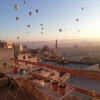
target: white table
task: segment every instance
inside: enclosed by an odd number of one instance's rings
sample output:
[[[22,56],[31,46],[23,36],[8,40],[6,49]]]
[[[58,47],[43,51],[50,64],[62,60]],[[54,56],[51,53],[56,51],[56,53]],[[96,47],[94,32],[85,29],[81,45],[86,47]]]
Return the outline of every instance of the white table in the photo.
[[[66,96],[69,94],[75,89],[71,87],[67,87],[65,95],[63,96],[59,94],[58,90],[57,92],[54,92],[51,88],[50,89],[47,89],[44,85],[38,85],[38,86],[36,86],[36,89],[38,90],[45,95],[46,98],[47,96],[55,100],[62,100]],[[46,96],[46,95],[48,95]]]

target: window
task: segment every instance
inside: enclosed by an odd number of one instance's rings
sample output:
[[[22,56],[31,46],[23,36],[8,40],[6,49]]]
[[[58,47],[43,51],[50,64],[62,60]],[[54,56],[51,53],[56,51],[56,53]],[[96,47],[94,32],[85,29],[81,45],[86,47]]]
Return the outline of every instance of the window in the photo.
[[[24,54],[23,59],[25,59],[25,55]]]

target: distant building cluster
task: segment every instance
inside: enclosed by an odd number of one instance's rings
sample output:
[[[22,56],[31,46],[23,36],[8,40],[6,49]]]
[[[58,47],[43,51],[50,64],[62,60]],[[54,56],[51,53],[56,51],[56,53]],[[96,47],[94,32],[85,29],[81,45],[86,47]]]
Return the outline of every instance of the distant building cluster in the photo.
[[[15,53],[24,52],[28,52],[28,49],[26,45],[17,44],[13,43],[13,48]]]
[[[100,58],[95,58],[97,57],[93,58],[95,57],[91,58],[93,57],[83,57],[81,61],[83,62],[87,62],[98,63],[100,62]]]
[[[54,51],[54,50],[49,48],[48,45],[44,45],[43,48],[39,49],[41,48],[36,49],[32,49],[28,50],[30,51],[30,56],[34,56],[32,55],[37,56],[37,58],[39,62],[45,60],[64,60],[64,56],[58,54],[58,46],[57,41],[56,39],[55,52]]]
[[[13,44],[11,43],[13,42],[0,42],[0,48],[11,49],[12,49]]]
[[[28,60],[28,49],[26,45],[23,45],[17,44],[10,42],[0,41],[0,66],[2,66],[5,62],[7,66],[9,62],[9,66],[11,64],[10,61],[11,63],[11,58],[19,59],[23,60],[22,59]]]

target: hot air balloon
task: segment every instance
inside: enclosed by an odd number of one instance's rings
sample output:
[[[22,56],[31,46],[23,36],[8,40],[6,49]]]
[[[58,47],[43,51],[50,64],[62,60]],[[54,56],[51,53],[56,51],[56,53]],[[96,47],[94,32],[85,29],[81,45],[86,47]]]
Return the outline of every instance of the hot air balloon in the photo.
[[[27,26],[30,27],[30,25]]]
[[[78,21],[78,19],[75,20]]]
[[[42,28],[41,28],[42,30],[44,29]]]
[[[24,3],[25,5],[25,0]]]
[[[36,13],[38,13],[38,9],[36,9]]]
[[[43,25],[41,24],[40,24],[41,26]]]
[[[82,7],[81,9],[83,10],[85,8]]]
[[[19,20],[18,16],[17,18],[16,16],[16,20]]]
[[[89,46],[91,46],[91,43],[89,43]]]
[[[19,39],[19,37],[16,38]]]
[[[62,30],[63,29],[59,29],[60,33]]]
[[[18,5],[14,5],[14,7],[17,11],[18,7],[19,9]]]
[[[30,17],[32,14],[32,12],[29,12]]]
[[[43,32],[40,33],[43,34]]]
[[[74,45],[74,48],[77,48],[77,45]]]

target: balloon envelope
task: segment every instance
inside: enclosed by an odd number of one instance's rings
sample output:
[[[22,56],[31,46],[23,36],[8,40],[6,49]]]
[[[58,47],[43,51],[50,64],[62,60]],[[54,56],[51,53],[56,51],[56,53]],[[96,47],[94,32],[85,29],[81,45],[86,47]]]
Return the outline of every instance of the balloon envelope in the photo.
[[[32,12],[29,12],[30,17],[32,14]]]
[[[18,5],[14,5],[14,7],[17,11],[18,7],[19,9]]]
[[[17,18],[16,16],[16,20],[19,20],[18,16]]]
[[[27,26],[30,27],[30,25]]]
[[[25,5],[25,0],[24,3]]]
[[[38,9],[36,9],[37,14],[38,13]]]
[[[60,33],[62,30],[63,29],[59,29]]]

